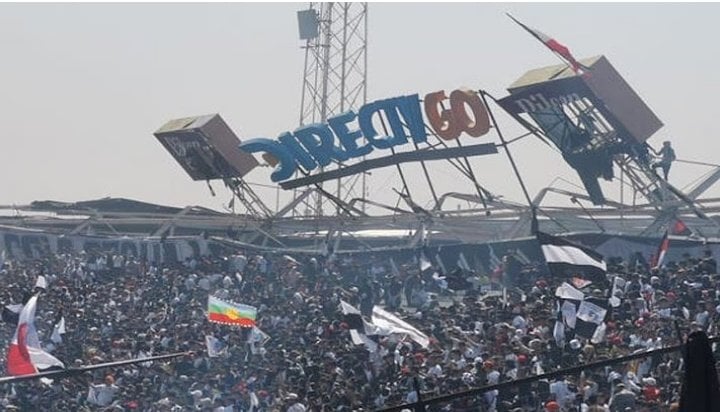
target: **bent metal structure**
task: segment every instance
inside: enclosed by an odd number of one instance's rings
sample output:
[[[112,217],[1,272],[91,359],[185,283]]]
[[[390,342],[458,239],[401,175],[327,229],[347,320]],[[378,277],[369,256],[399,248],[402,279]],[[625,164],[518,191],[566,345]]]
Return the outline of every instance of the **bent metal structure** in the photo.
[[[529,236],[534,209],[542,231],[558,234],[600,233],[624,236],[658,237],[674,222],[682,220],[695,238],[710,240],[720,237],[720,198],[703,198],[703,194],[720,179],[720,166],[707,164],[708,172],[683,192],[657,175],[649,159],[646,141],[663,125],[604,56],[581,60],[585,72],[579,73],[565,64],[529,70],[508,88],[509,95],[499,100],[481,90],[458,89],[375,101],[322,122],[304,126],[273,139],[252,139],[241,143],[218,114],[171,120],[154,134],[193,180],[221,180],[245,209],[245,214],[225,213],[198,207],[176,208],[123,199],[109,199],[72,203],[42,201],[20,206],[1,206],[7,213],[0,220],[4,227],[41,230],[61,235],[79,235],[143,237],[206,236],[253,247],[318,251],[331,245],[335,251],[371,250],[382,248],[492,242]],[[510,148],[526,137],[537,138],[558,149],[570,167],[576,170],[584,188],[570,191],[562,178],[531,197],[517,171]],[[362,197],[342,199],[324,189],[321,182],[363,172],[374,167],[396,167],[399,180],[398,203],[390,205]],[[488,191],[480,183],[469,158],[504,152],[526,197],[524,202],[512,202]],[[298,190],[293,201],[273,213],[255,193],[245,177],[263,163],[274,168],[272,180],[281,187]],[[443,162],[465,180],[468,191],[441,192],[425,163],[430,161]],[[421,206],[413,196],[402,168],[407,161],[420,164],[432,201]],[[601,177],[624,187],[632,201],[607,199],[598,182]],[[300,211],[323,196],[335,206],[333,214],[318,210],[309,216]],[[523,127],[526,133],[508,138],[503,133],[500,115]],[[467,135],[486,139],[479,144],[462,144]],[[450,202],[468,204],[463,210],[449,208]]]

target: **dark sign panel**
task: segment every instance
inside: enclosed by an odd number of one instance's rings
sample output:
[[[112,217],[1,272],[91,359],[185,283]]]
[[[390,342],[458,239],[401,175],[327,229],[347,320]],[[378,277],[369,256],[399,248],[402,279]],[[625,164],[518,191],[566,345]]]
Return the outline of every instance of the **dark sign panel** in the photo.
[[[510,95],[500,101],[501,106],[513,114],[540,112],[558,108],[585,98],[610,122],[613,129],[620,131],[640,144],[649,138],[664,125],[660,120],[615,69],[603,55],[581,61],[588,69],[584,75],[575,74],[569,67],[563,65],[542,68],[529,71],[509,87]]]
[[[562,110],[563,106],[575,102],[580,102],[583,98],[587,98],[593,101],[594,97],[593,93],[580,77],[570,77],[557,80],[545,82],[521,88],[522,89],[511,90],[511,95],[504,98],[499,101],[500,105],[509,112],[516,114],[542,112],[550,111],[554,109],[558,109]]]
[[[153,134],[173,156],[193,180],[209,180],[236,177],[242,177],[258,165],[256,159],[251,155],[237,149],[240,141],[219,115],[216,114],[171,120]]]

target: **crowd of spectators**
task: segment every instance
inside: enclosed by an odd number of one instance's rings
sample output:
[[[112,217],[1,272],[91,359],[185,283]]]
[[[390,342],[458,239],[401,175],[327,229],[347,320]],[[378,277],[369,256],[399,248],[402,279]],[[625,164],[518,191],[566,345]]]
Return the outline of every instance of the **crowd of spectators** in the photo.
[[[0,406],[6,410],[247,411],[370,411],[418,400],[418,387],[424,398],[447,394],[680,342],[678,334],[701,328],[713,336],[720,311],[720,278],[712,255],[688,256],[657,270],[613,260],[608,269],[608,283],[597,282],[585,287],[586,294],[608,296],[614,275],[627,281],[618,296],[621,304],[607,315],[605,336],[598,343],[570,334],[565,342],[556,342],[552,331],[558,317],[555,289],[563,280],[550,278],[541,264],[519,265],[517,274],[501,270],[455,271],[440,277],[436,267],[421,272],[418,263],[368,255],[323,257],[270,255],[236,251],[225,255],[187,260],[181,264],[159,265],[128,256],[92,253],[58,254],[27,261],[6,259],[0,275],[4,283],[0,293],[2,305],[21,302],[32,291],[38,276],[43,275],[49,284],[40,293],[36,323],[43,342],[52,353],[70,367],[190,350],[195,354],[165,362],[151,362],[93,372],[76,378],[26,382],[0,387]],[[682,371],[681,356],[670,354],[583,372],[546,381],[509,387],[432,406],[433,410],[528,411],[669,411],[677,408]],[[339,307],[341,299],[367,313],[376,305],[382,305],[431,337],[427,348],[397,336],[380,338],[377,351],[353,344]],[[207,322],[206,301],[209,295],[259,308],[257,326],[269,339],[247,329]],[[52,344],[49,339],[53,324],[61,313],[67,323],[62,343]],[[209,357],[206,335],[220,341],[219,356]],[[6,348],[15,330],[11,324],[0,325]],[[502,288],[507,277],[513,277],[513,288]]]

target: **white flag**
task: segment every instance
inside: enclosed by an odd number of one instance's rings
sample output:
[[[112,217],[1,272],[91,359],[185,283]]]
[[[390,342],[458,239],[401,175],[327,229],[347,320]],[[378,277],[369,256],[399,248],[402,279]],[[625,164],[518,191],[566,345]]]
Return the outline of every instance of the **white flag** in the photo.
[[[574,329],[576,322],[576,306],[572,303],[568,301],[564,301],[561,307],[561,311],[564,322],[570,329]]]
[[[222,353],[221,348],[222,344],[220,340],[211,335],[206,335],[205,338],[207,348],[208,356],[212,358],[217,357]]]
[[[612,307],[619,307],[621,303],[621,299],[624,295],[626,284],[625,280],[619,276],[614,276],[613,283],[611,295],[609,302]]]
[[[602,342],[605,338],[606,330],[606,322],[602,322],[596,329],[590,341],[594,344],[598,344]]]
[[[560,321],[556,321],[555,324],[553,331],[553,336],[559,348],[564,348],[565,344],[565,332],[564,323]]]
[[[586,322],[593,323],[597,325],[601,324],[606,316],[607,310],[599,306],[587,301],[583,301],[578,308],[576,317]]]
[[[47,282],[46,278],[42,275],[41,275],[39,276],[38,277],[35,286],[35,288],[38,288],[47,289]]]
[[[561,299],[567,299],[580,301],[584,300],[584,293],[578,290],[569,284],[564,282],[561,286],[556,289],[555,296]]]
[[[360,333],[355,329],[351,329],[350,332],[352,342],[356,345],[362,345],[364,344],[369,352],[372,353],[376,352],[378,348],[377,344],[371,339],[367,335]]]
[[[399,334],[406,335],[411,339],[423,347],[429,347],[429,337],[408,323],[402,320],[393,314],[377,306],[374,306],[372,314],[372,323],[381,329],[386,331],[390,334]]]
[[[253,355],[260,353],[260,348],[262,348],[267,341],[270,340],[270,336],[263,331],[259,328],[255,326],[252,329],[249,337],[248,342],[250,346],[250,350]]]
[[[59,322],[54,326],[52,335],[51,336],[50,340],[56,344],[58,344],[62,342],[62,335],[66,333],[65,322],[64,316],[62,316]]]

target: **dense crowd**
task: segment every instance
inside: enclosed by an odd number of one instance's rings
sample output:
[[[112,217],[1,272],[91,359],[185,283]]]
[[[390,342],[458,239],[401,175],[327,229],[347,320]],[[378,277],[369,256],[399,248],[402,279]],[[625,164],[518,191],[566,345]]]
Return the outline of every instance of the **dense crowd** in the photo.
[[[551,278],[541,264],[509,265],[487,274],[459,271],[439,277],[435,267],[421,272],[417,262],[364,256],[305,257],[235,252],[222,256],[204,257],[164,266],[125,256],[92,253],[60,254],[33,261],[6,260],[2,272],[1,303],[20,303],[32,290],[38,276],[43,275],[49,284],[39,295],[37,327],[48,350],[70,367],[190,350],[195,354],[167,362],[152,362],[100,371],[71,379],[26,382],[0,387],[0,406],[7,410],[268,411],[345,411],[374,410],[418,400],[417,388],[424,397],[451,393],[680,342],[677,334],[700,328],[714,335],[720,306],[720,281],[712,255],[687,256],[658,270],[614,260],[609,266],[607,283],[597,282],[584,288],[590,295],[609,296],[614,275],[628,281],[617,295],[621,303],[608,314],[604,336],[596,342],[570,334],[564,343],[555,340],[552,330],[558,317],[555,290],[562,280]],[[491,391],[432,407],[445,410],[517,411],[663,411],[676,409],[682,375],[681,356],[671,354],[602,368],[560,378]],[[381,337],[376,351],[353,343],[339,307],[341,299],[367,313],[376,305],[383,305],[431,337],[427,348],[397,336]],[[209,295],[259,308],[257,326],[269,339],[247,329],[207,322],[206,305]],[[62,343],[52,344],[48,338],[60,312],[65,317],[67,330]],[[206,335],[219,340],[218,356],[209,357]],[[1,328],[5,343],[11,341],[15,328],[7,323]]]

